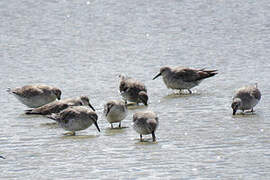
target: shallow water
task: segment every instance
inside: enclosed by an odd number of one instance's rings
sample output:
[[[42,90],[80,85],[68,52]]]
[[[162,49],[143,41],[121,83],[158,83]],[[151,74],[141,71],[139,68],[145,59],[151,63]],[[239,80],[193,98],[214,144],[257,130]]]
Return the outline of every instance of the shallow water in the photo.
[[[120,0],[104,1],[81,1],[57,0],[39,1],[29,0],[19,1],[0,1],[1,79],[0,101],[2,106],[0,110],[1,127],[0,136],[0,154],[7,159],[0,159],[1,179],[148,179],[152,178],[173,179],[269,179],[270,175],[270,113],[269,76],[270,64],[270,8],[268,0],[254,1],[239,0],[217,1],[200,0],[192,1],[185,0],[153,1]],[[35,83],[42,83],[56,86],[62,89],[63,98],[88,95],[93,106],[98,109],[100,134],[93,125],[86,130],[79,132],[77,136],[64,136],[65,131],[43,116],[29,116],[22,114],[26,108],[4,90],[9,87],[16,87]],[[118,90],[118,74],[126,74],[145,83],[148,89],[150,103],[148,107],[130,108],[128,116],[122,123],[125,128],[111,130],[109,125],[102,115],[103,104],[112,99],[121,99]],[[165,65],[215,69],[219,69],[219,74],[204,81],[192,90],[194,95],[179,95],[175,92],[166,88],[161,78],[151,80],[158,72],[160,67]],[[262,93],[262,100],[255,108],[256,114],[237,115],[233,117],[230,107],[231,99],[235,90],[244,85],[257,83]],[[145,109],[156,111],[160,120],[160,126],[156,133],[157,143],[151,143],[151,136],[145,136],[145,142],[139,142],[139,136],[131,127],[133,113]]]

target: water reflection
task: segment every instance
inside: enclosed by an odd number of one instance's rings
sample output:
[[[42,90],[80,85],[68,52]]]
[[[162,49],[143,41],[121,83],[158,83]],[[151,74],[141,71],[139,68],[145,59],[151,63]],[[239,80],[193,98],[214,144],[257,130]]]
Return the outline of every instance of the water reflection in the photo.
[[[149,145],[158,144],[158,140],[154,142],[153,143],[152,138],[143,138],[143,139],[141,142],[140,139],[139,138],[134,140],[138,141],[134,143],[137,145]]]
[[[136,103],[128,103],[127,106],[128,110],[132,110],[141,109],[142,110],[147,108],[147,106],[141,104],[137,105]]]
[[[105,135],[108,136],[112,136],[126,132],[126,129],[130,128],[127,126],[121,126],[123,127],[118,128],[120,127],[110,128],[109,127],[105,129]]]
[[[162,98],[167,99],[182,98],[187,97],[200,96],[201,94],[197,92],[191,94],[187,93],[180,93],[174,92],[172,93],[167,95]]]
[[[56,122],[50,122],[46,123],[41,123],[40,126],[42,127],[46,127],[52,129],[56,128],[60,128],[58,123]]]
[[[95,135],[82,135],[78,134],[74,135],[67,135],[63,134],[59,137],[62,139],[72,139],[76,140],[83,139],[91,139],[96,138],[100,136],[99,134]]]
[[[240,118],[245,118],[254,116],[258,116],[260,115],[254,112],[238,112],[237,114],[233,115],[232,114],[232,118],[237,118],[235,119]]]

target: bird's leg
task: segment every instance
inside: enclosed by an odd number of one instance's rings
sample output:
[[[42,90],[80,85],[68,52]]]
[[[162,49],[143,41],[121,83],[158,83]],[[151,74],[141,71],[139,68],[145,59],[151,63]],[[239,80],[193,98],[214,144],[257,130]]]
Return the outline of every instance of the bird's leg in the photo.
[[[0,158],[5,159],[3,156],[0,156]]]
[[[119,128],[121,128],[121,122],[119,122]]]
[[[189,94],[192,94],[192,92],[189,88],[188,90]]]
[[[142,134],[140,134],[140,142],[143,142],[142,138]]]
[[[111,122],[111,127],[113,130],[113,124]]]
[[[152,137],[154,143],[156,141],[156,137],[154,131],[152,133]]]

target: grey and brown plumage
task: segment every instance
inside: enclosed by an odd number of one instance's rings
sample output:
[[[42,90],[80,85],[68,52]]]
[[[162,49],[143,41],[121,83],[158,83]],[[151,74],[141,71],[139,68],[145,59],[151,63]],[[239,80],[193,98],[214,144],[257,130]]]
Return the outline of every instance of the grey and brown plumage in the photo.
[[[217,70],[194,69],[189,68],[177,67],[162,67],[161,69],[160,67],[160,71],[153,79],[153,80],[160,76],[161,75],[165,84],[168,88],[180,90],[185,89],[187,89],[191,95],[192,91],[190,89],[198,85],[205,79],[213,76],[217,74]]]
[[[69,104],[71,106],[89,106],[94,112],[95,110],[93,106],[92,106],[88,97],[86,96],[82,96],[75,98],[71,98],[63,99],[62,102]]]
[[[113,100],[108,102],[104,105],[104,111],[103,111],[105,116],[107,120],[111,125],[111,128],[113,128],[113,123],[115,123],[119,122],[119,129],[121,126],[121,122],[127,115],[127,109],[126,105],[123,101]]]
[[[142,135],[152,134],[153,143],[156,139],[155,132],[159,124],[159,121],[157,116],[154,112],[150,111],[142,111],[140,112],[136,112],[133,116],[133,127],[136,132],[140,134],[140,141],[142,141]]]
[[[257,85],[254,85],[250,86],[245,86],[237,90],[236,93],[233,98],[233,103],[232,101],[231,107],[233,110],[233,115],[235,115],[237,110],[242,110],[243,112],[246,110],[251,110],[251,112],[253,112],[253,108],[257,105],[261,98],[261,93],[258,88]]]
[[[81,96],[76,98],[72,98],[64,99],[59,101],[55,101],[37,108],[32,109],[28,110],[25,111],[26,114],[35,114],[46,115],[54,113],[58,113],[63,110],[71,106],[88,106],[95,111],[95,110],[92,105],[91,105],[88,97],[86,96]]]
[[[60,100],[61,98],[61,90],[58,88],[52,86],[44,85],[28,85],[18,88],[10,89],[6,90],[11,94],[12,94],[22,103],[27,106],[31,108],[36,108],[44,105],[54,101],[57,99]]]
[[[147,105],[148,99],[147,90],[145,85],[141,82],[135,79],[127,77],[121,76],[120,75],[121,80],[120,81],[119,89],[121,94],[125,101],[126,102],[128,101],[138,103],[136,104],[142,103],[145,105]]]
[[[57,114],[53,114],[48,116],[47,117],[56,121],[57,121],[60,126],[64,129],[72,132],[72,136],[73,134],[74,136],[76,131],[84,130],[91,126],[93,124],[94,124],[99,132],[101,132],[97,123],[98,117],[95,111],[93,111],[89,108],[84,106],[71,106],[73,107],[69,107],[66,109]]]

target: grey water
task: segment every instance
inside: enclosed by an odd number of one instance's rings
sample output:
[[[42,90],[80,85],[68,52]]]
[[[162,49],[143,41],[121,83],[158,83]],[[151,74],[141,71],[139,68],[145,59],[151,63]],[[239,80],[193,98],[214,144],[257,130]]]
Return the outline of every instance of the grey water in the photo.
[[[270,179],[270,82],[270,5],[268,0],[212,0],[147,0],[143,1],[135,0],[45,0],[1,0],[0,5],[0,123],[0,153],[5,159],[0,158],[0,179]],[[28,84],[47,84],[62,88],[63,98],[89,95],[91,103],[97,110],[100,133],[93,126],[83,131],[78,132],[76,136],[64,136],[65,131],[45,117],[23,115],[27,108],[6,92],[7,88],[19,87]],[[148,107],[143,106],[131,108],[126,119],[121,124],[127,128],[110,130],[110,125],[102,115],[102,107],[108,100],[121,99],[118,91],[119,81],[118,74],[125,74],[141,81],[147,86],[150,103]],[[166,88],[161,78],[151,80],[163,65],[199,68],[218,69],[219,74],[204,81],[198,86],[192,89],[193,95],[178,95],[177,92]],[[260,102],[255,108],[255,114],[237,115],[233,117],[230,106],[233,94],[237,88],[257,82],[263,96]],[[156,133],[157,143],[151,143],[151,136],[144,136],[146,142],[139,142],[139,135],[131,128],[133,112],[151,109],[159,115],[160,125]]]

